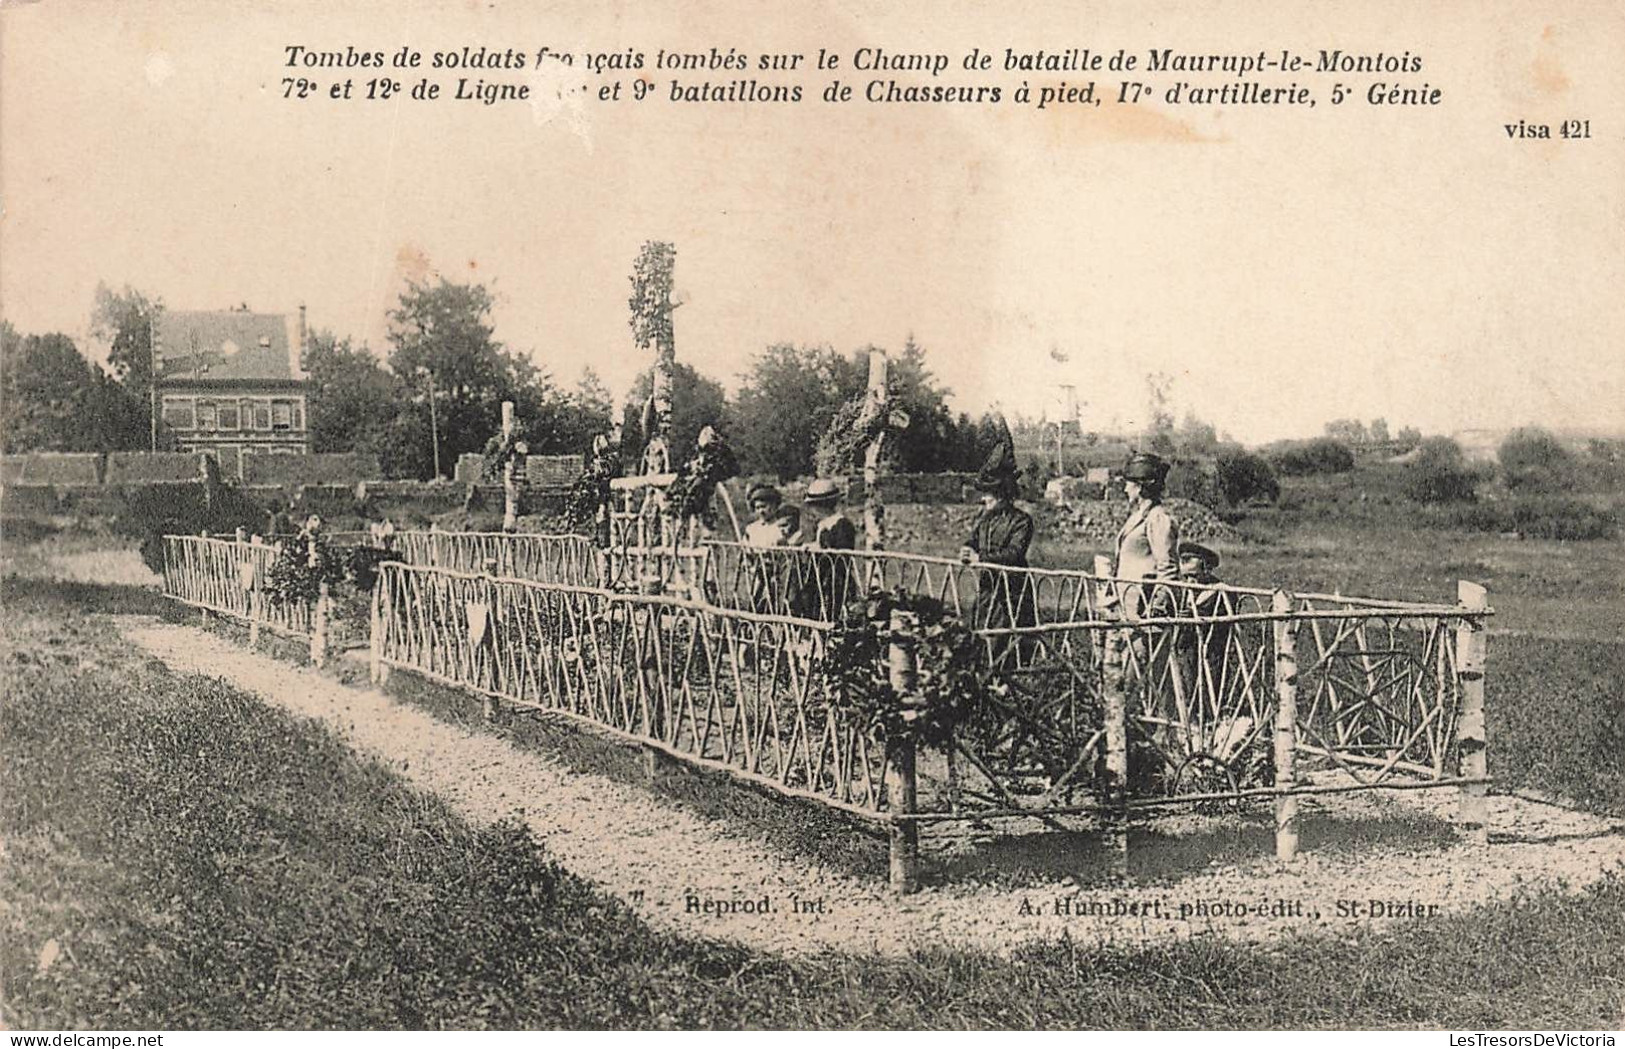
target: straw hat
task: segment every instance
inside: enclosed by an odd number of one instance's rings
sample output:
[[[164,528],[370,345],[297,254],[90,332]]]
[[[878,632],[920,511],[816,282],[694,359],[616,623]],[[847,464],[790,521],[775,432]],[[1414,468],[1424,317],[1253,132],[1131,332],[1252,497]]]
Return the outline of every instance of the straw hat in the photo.
[[[804,500],[807,505],[814,505],[823,506],[834,505],[841,497],[841,491],[833,480],[826,478],[819,478],[812,481],[808,486]]]

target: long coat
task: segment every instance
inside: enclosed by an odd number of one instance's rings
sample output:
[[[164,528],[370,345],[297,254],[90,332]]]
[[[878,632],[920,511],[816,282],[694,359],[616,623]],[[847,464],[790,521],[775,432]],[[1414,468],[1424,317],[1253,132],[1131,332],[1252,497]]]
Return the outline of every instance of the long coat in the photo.
[[[979,564],[1020,568],[1028,567],[1027,554],[1034,535],[1034,521],[1030,515],[1010,505],[1002,505],[984,511],[976,518],[971,535],[965,545],[977,553]],[[976,628],[1032,625],[1037,620],[1034,596],[1028,579],[1018,574],[1013,577],[1020,581],[1016,590],[1012,591],[1012,573],[996,571],[981,571],[978,578],[978,590],[972,622]]]
[[[1122,527],[1117,538],[1115,576],[1127,590],[1122,599],[1125,613],[1131,617],[1144,615],[1151,600],[1147,586],[1130,585],[1137,581],[1170,582],[1178,578],[1178,558],[1179,532],[1177,523],[1167,509],[1158,502],[1136,508]]]

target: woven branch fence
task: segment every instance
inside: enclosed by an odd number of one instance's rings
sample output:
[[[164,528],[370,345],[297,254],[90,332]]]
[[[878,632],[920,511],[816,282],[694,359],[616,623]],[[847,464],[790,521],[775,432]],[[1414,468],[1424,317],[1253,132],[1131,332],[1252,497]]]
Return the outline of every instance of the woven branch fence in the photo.
[[[1125,863],[1129,814],[1163,807],[1274,802],[1279,856],[1296,855],[1298,798],[1333,791],[1454,787],[1462,791],[1461,824],[1473,839],[1484,841],[1483,627],[1489,612],[1482,588],[1462,582],[1455,605],[1426,605],[1212,585],[1167,584],[1145,593],[1138,584],[1083,572],[997,568],[909,554],[760,550],[720,542],[601,552],[581,537],[415,533],[395,538],[405,562],[380,567],[369,630],[375,676],[398,668],[497,700],[586,722],[655,751],[887,826],[894,840],[894,884],[910,886],[915,829],[925,822],[1084,814],[1097,818]],[[837,620],[874,588],[934,597],[974,627],[983,647],[979,697],[943,747],[929,748],[872,734],[832,693],[826,650]],[[169,548],[165,591],[200,608],[241,616],[253,606],[242,590],[243,544],[177,538]]]

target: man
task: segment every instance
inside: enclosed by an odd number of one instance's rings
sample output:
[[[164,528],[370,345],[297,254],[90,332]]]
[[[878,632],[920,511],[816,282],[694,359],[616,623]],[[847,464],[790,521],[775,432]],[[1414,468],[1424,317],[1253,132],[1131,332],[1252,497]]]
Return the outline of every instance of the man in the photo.
[[[838,552],[856,550],[857,536],[856,526],[837,509],[841,496],[840,490],[833,480],[820,477],[809,484],[803,503],[816,522],[803,548],[812,551],[830,551],[835,553],[809,555],[802,567],[802,582],[794,611],[803,617],[834,621],[848,600],[849,559]]]

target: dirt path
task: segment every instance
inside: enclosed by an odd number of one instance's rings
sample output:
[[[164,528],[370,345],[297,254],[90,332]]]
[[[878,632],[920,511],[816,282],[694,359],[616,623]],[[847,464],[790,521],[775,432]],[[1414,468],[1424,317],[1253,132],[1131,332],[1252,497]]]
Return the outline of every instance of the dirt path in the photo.
[[[1237,835],[1191,818],[1164,820],[1138,851],[1161,876],[1121,890],[1060,881],[1028,889],[990,889],[962,881],[899,900],[884,888],[800,859],[790,861],[639,788],[571,770],[491,735],[466,732],[373,689],[351,687],[244,649],[203,630],[132,616],[119,620],[126,637],[176,670],[219,677],[293,713],[323,721],[358,751],[387,763],[420,788],[436,792],[477,824],[513,815],[525,820],[561,864],[626,901],[652,925],[733,940],[765,950],[802,954],[827,949],[899,953],[915,946],[946,944],[1006,953],[1025,940],[1066,933],[1083,942],[1152,942],[1208,934],[1258,941],[1316,928],[1337,930],[1429,913],[1450,913],[1561,878],[1574,892],[1625,862],[1625,828],[1614,822],[1520,799],[1492,798],[1492,844],[1487,850],[1454,843],[1443,823],[1455,801],[1449,790],[1375,795],[1305,805],[1305,853],[1292,868],[1281,868],[1254,835],[1245,848],[1222,847]],[[822,910],[797,911],[797,901],[822,901]],[[746,913],[757,906],[765,897],[767,913]]]

